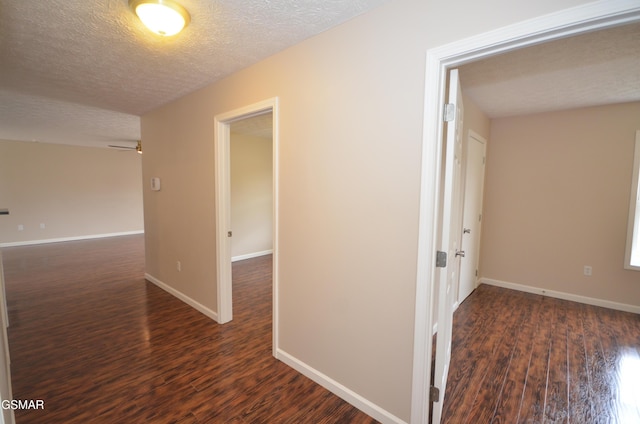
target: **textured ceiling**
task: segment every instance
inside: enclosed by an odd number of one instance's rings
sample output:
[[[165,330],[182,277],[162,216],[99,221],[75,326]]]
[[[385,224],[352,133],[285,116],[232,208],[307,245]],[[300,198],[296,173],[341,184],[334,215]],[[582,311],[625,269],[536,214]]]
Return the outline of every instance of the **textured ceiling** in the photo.
[[[159,37],[146,30],[128,8],[128,0],[0,0],[0,139],[49,142],[103,147],[112,144],[134,145],[140,134],[139,116],[147,112],[382,4],[385,0],[179,0],[191,12],[192,22],[180,35],[168,38]],[[598,104],[640,100],[640,25],[636,24],[536,46],[461,67],[461,78],[465,92],[491,117],[495,117]]]
[[[217,80],[264,58],[380,5],[387,0],[179,0],[191,13],[191,22],[182,33],[174,37],[162,38],[145,29],[128,7],[128,0],[0,0],[0,139],[22,140],[103,146],[117,140],[137,140],[140,136],[138,116]]]
[[[494,118],[573,108],[634,101],[640,101],[640,24],[636,23],[546,43],[468,64],[460,68],[460,77],[463,90],[489,117]]]
[[[232,122],[230,125],[230,132],[233,133],[246,135],[255,137],[273,139],[273,113],[265,113],[264,114],[258,115]]]

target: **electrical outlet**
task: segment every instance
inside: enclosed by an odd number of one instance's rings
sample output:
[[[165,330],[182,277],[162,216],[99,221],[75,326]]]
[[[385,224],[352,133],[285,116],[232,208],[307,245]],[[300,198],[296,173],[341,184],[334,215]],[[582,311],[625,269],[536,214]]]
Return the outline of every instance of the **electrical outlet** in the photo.
[[[181,269],[181,262],[179,261],[176,262],[176,267],[177,271],[179,271],[180,273]]]
[[[18,231],[22,231],[24,230],[24,226],[23,224],[19,224],[18,227]]]
[[[46,225],[45,227],[45,223],[40,223],[40,229],[45,229]]]
[[[587,276],[592,276],[592,268],[591,266],[585,265],[584,268],[584,275]]]

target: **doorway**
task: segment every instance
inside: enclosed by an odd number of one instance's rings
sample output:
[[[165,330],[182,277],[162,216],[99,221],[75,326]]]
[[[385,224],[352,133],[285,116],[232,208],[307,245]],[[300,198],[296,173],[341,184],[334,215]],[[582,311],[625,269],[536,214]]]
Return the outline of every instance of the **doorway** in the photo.
[[[216,182],[216,253],[217,275],[217,320],[221,325],[233,320],[232,269],[231,265],[233,256],[231,245],[233,237],[231,199],[231,127],[235,124],[241,126],[241,121],[251,118],[259,118],[251,122],[263,122],[271,115],[271,167],[272,171],[271,188],[271,234],[273,281],[272,295],[273,299],[273,353],[278,349],[278,318],[277,314],[278,298],[278,164],[278,98],[273,98],[216,116],[214,120],[215,130],[214,148],[215,152]],[[255,253],[265,253],[263,249]]]
[[[454,309],[467,298],[476,287],[478,274],[482,213],[485,161],[487,140],[470,129],[466,140],[464,160],[465,164],[464,169],[463,210],[461,250],[465,252],[465,257],[461,262],[460,277],[457,296],[457,302]]]
[[[273,247],[273,203],[272,112],[232,122],[230,126],[230,228],[232,228],[231,247],[232,262],[238,261],[271,254]]]
[[[419,221],[419,233],[414,336],[414,349],[411,423],[427,423],[430,411],[429,400],[442,402],[445,393],[433,396],[438,390],[430,385],[432,347],[433,309],[442,307],[434,297],[437,282],[447,281],[440,276],[447,272],[446,267],[440,267],[434,259],[447,250],[439,236],[437,225],[442,219],[442,212],[448,207],[441,203],[446,194],[441,191],[441,184],[443,148],[443,109],[445,90],[445,76],[449,69],[466,63],[544,42],[640,20],[640,6],[621,2],[614,3],[601,1],[592,4],[575,7],[506,27],[427,51],[425,94],[425,114],[423,144],[421,197]]]

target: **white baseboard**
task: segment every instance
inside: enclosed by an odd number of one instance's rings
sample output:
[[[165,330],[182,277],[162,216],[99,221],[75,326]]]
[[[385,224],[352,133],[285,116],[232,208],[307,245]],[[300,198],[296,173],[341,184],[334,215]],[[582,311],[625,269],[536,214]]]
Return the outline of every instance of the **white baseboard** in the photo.
[[[271,248],[270,250],[266,250],[252,253],[234,256],[232,258],[232,262],[248,259],[271,254],[274,252]]]
[[[540,288],[509,282],[502,281],[483,277],[479,281],[480,284],[485,284],[524,292],[542,295],[565,300],[607,308],[611,309],[640,314],[640,306],[626,304],[600,299]]]
[[[210,309],[186,295],[147,273],[145,273],[145,279],[146,279],[175,297],[217,322],[218,322],[218,317],[217,312]]]
[[[362,411],[384,424],[407,424],[406,422],[397,417],[332,379],[289,354],[278,348],[275,357],[312,380],[352,405]]]
[[[89,235],[58,238],[14,242],[0,243],[0,248],[5,247],[11,247],[32,245],[73,241],[104,238],[140,234],[144,234],[144,230],[136,230],[138,231],[118,232],[114,233],[98,234]]]

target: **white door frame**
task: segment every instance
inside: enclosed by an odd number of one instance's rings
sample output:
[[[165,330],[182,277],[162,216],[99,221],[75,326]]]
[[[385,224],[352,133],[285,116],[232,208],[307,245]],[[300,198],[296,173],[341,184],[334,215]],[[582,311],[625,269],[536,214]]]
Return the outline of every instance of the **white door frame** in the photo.
[[[557,39],[628,23],[640,21],[640,5],[637,0],[601,0],[535,18],[435,48],[427,51],[425,86],[424,129],[422,147],[422,166],[416,291],[413,372],[411,408],[411,424],[427,423],[430,409],[430,385],[434,296],[433,290],[441,269],[435,267],[436,248],[438,241],[438,227],[441,216],[440,190],[443,135],[443,105],[445,101],[446,74],[448,69],[491,56]]]
[[[279,139],[278,98],[275,97],[215,116],[214,121],[215,189],[216,213],[216,253],[217,275],[217,322],[223,324],[232,320],[232,279],[230,237],[226,234],[231,231],[230,224],[230,126],[232,122],[272,112],[273,116],[272,120],[273,146],[272,150],[273,172],[273,270],[272,278],[273,295],[273,348],[274,356],[277,349],[278,333],[278,239],[278,199],[278,177],[279,173],[278,158]]]

